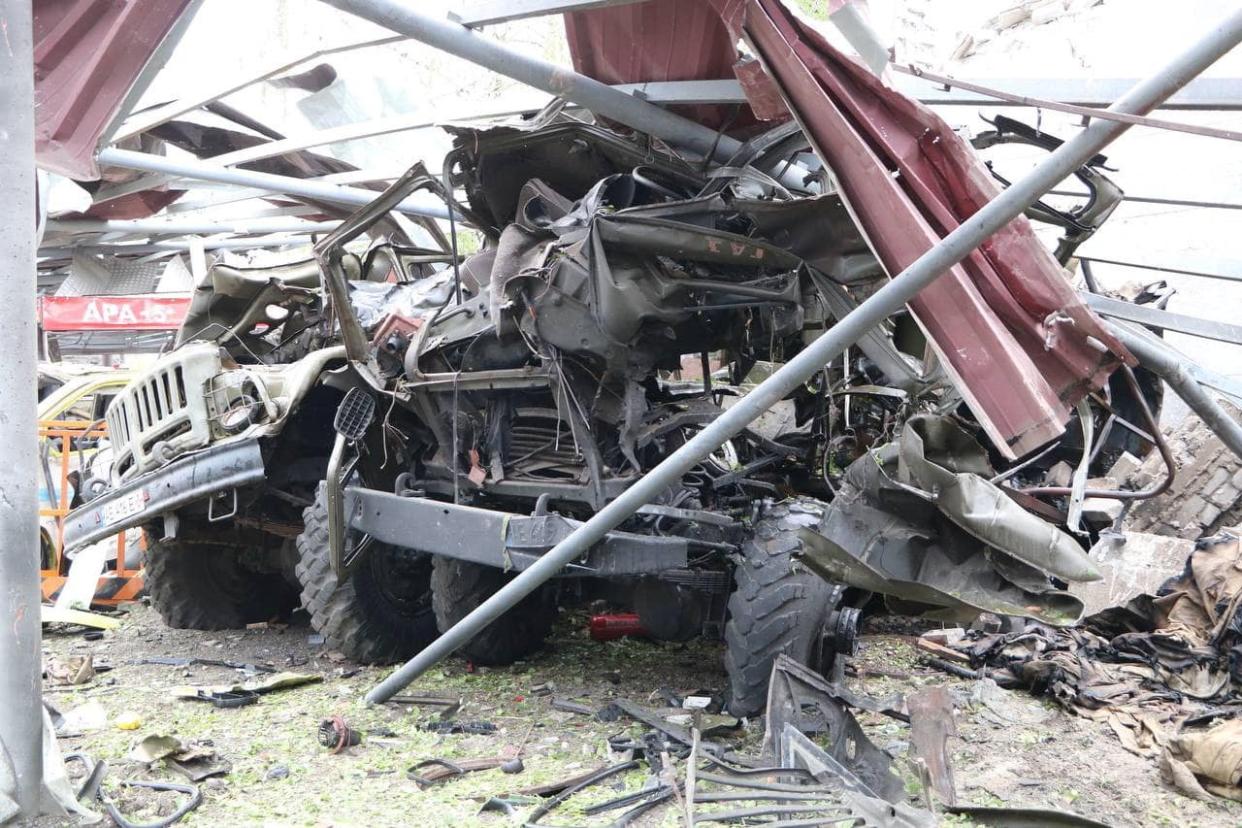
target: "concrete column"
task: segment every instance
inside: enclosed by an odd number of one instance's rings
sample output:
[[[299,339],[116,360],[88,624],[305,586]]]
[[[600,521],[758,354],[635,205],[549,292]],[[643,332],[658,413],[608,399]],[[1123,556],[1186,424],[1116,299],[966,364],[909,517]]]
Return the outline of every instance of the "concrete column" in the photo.
[[[36,406],[37,402],[37,351],[35,241],[36,217],[32,40],[32,5],[30,0],[0,0],[0,625],[0,742],[17,779],[16,800],[22,816],[37,815],[42,776],[41,737],[41,645],[38,525]]]

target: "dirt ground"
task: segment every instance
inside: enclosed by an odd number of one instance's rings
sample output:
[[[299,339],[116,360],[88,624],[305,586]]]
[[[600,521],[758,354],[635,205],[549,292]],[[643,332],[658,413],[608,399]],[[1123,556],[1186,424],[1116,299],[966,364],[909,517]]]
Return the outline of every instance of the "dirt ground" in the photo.
[[[313,643],[306,626],[211,633],[166,629],[152,609],[136,604],[120,628],[90,642],[80,632],[46,632],[45,656],[92,654],[95,663],[112,666],[88,684],[70,688],[48,685],[46,697],[63,713],[94,700],[109,717],[103,728],[59,740],[62,752],[82,751],[109,764],[105,786],[132,822],[148,821],[175,808],[174,795],[118,789],[117,779],[184,779],[157,762],[152,768],[125,759],[134,744],[147,734],[173,734],[184,742],[207,742],[233,766],[227,775],[203,782],[203,805],[180,824],[212,826],[464,826],[513,824],[501,814],[479,814],[481,803],[491,796],[572,776],[611,763],[605,738],[619,732],[644,730],[627,719],[607,724],[583,715],[553,710],[537,687],[552,682],[555,694],[598,709],[617,696],[659,706],[658,687],[680,692],[723,689],[725,682],[718,643],[671,645],[631,639],[602,643],[588,639],[582,614],[564,614],[545,652],[512,668],[468,670],[464,661],[453,659],[406,691],[462,697],[458,719],[491,721],[498,729],[491,735],[440,735],[419,729],[421,723],[438,720],[438,708],[391,704],[367,709],[360,699],[388,670],[357,666]],[[983,805],[1021,805],[1072,811],[1115,826],[1242,826],[1242,805],[1193,801],[1162,785],[1156,765],[1126,752],[1104,724],[1080,719],[1018,691],[1007,695],[1003,709],[969,705],[973,681],[952,678],[921,665],[913,645],[916,626],[886,623],[864,636],[852,688],[877,696],[938,683],[953,688],[960,735],[951,748],[959,801]],[[323,682],[267,694],[256,704],[231,711],[170,697],[169,688],[176,685],[230,683],[244,678],[239,671],[217,667],[137,664],[150,657],[194,657],[252,663],[321,676]],[[405,774],[420,759],[490,757],[521,746],[525,770],[517,776],[486,770],[421,791]],[[544,821],[549,825],[605,825],[613,816],[583,817],[581,807],[640,787],[646,773],[636,771],[572,800]],[[858,716],[874,742],[899,758],[894,765],[908,777],[907,791],[917,799],[920,789],[905,763],[909,727],[877,714]],[[316,732],[320,719],[337,715],[365,734],[363,743],[335,756],[319,745]],[[666,805],[634,824],[659,827],[681,825],[680,813]],[[753,749],[761,737],[761,722],[749,721],[732,738]],[[142,720],[137,731],[119,730],[117,721],[129,713]],[[44,819],[39,827],[75,823]]]

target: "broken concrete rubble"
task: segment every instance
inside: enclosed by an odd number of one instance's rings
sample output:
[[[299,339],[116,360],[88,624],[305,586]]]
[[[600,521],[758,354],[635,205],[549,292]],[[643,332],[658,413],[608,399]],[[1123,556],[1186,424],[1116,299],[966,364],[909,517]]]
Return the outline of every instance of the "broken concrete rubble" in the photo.
[[[1069,591],[1083,602],[1083,616],[1090,616],[1109,608],[1123,605],[1140,594],[1155,594],[1165,582],[1182,572],[1194,547],[1193,542],[1176,537],[1127,531],[1122,533],[1104,533],[1091,550],[1090,555],[1104,577],[1097,581],[1070,585]]]

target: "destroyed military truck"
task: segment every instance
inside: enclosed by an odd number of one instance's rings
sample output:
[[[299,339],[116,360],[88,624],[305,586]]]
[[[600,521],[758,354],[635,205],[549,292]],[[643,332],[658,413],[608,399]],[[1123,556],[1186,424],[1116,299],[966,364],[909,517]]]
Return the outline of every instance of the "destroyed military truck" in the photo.
[[[430,593],[438,628],[453,625],[728,407],[755,381],[816,337],[885,276],[798,130],[784,126],[753,141],[737,165],[705,172],[639,135],[555,117],[547,122],[484,130],[461,129],[443,168],[467,198],[454,212],[485,235],[484,249],[454,269],[454,296],[419,320],[391,314],[371,336],[351,317],[342,247],[374,217],[422,185],[416,170],[317,247],[351,361],[371,391],[350,392],[336,418],[341,437],[357,447],[329,478],[299,540],[303,560],[327,546],[337,580],[346,584],[376,550],[411,549],[431,555]],[[983,610],[1069,624],[1082,608],[1061,586],[1097,576],[1067,518],[1028,492],[1000,490],[999,479],[1041,480],[1050,466],[1069,457],[1085,476],[1127,450],[1149,450],[1124,428],[1095,437],[1095,422],[1138,421],[1154,432],[1152,382],[1127,372],[1094,401],[1080,403],[1080,430],[1018,465],[994,449],[911,315],[902,313],[706,459],[550,583],[524,599],[462,648],[478,664],[505,664],[535,651],[553,622],[558,595],[602,594],[634,608],[651,637],[680,641],[705,632],[724,636],[732,711],[749,714],[761,707],[773,657],[783,651],[822,670],[851,647],[860,603],[881,592],[900,610],[969,620]],[[1073,213],[1037,207],[1068,232],[1057,253],[1066,258],[1092,228],[1088,214],[1107,215],[1101,180],[1090,170],[1079,177],[1101,196]],[[308,605],[318,627],[329,629],[358,596],[339,590]],[[806,166],[808,191],[795,195],[763,172],[785,162]],[[1018,125],[1000,122],[990,141],[1024,140]]]
[[[105,479],[88,481],[89,502],[66,519],[66,545],[74,549],[130,527],[146,530],[148,548],[145,581],[154,606],[171,627],[200,629],[236,628],[288,612],[301,603],[294,540],[302,529],[302,516],[325,474],[332,445],[331,420],[345,390],[357,382],[322,301],[318,263],[309,260],[265,268],[243,268],[217,262],[206,272],[170,351],[126,386],[105,411],[113,461]],[[436,278],[432,265],[445,263],[448,254],[378,235],[378,242],[346,261],[353,292],[363,307],[381,307],[396,292],[406,314],[437,305],[451,286],[446,277]],[[414,278],[419,280],[416,290],[399,291]]]
[[[75,546],[137,524],[149,532],[148,578],[155,606],[173,626],[219,628],[262,620],[301,601],[331,646],[361,661],[384,662],[410,655],[455,623],[869,294],[886,275],[797,127],[781,126],[751,140],[733,164],[704,170],[639,133],[625,134],[551,113],[519,126],[454,130],[456,147],[445,161],[449,188],[417,166],[315,247],[318,261],[252,272],[216,265],[197,294],[175,350],[131,386],[107,412],[116,459],[107,491],[69,517],[66,535]],[[912,314],[902,312],[726,444],[551,583],[525,599],[463,649],[478,664],[507,664],[537,650],[565,599],[593,595],[634,608],[652,638],[682,641],[705,632],[725,638],[731,709],[744,714],[761,708],[772,659],[781,651],[822,670],[851,645],[860,605],[875,591],[899,610],[967,619],[984,610],[1063,623],[1077,618],[1076,600],[1060,587],[1095,575],[1063,512],[999,480],[1038,482],[1060,460],[1094,473],[1124,450],[1145,452],[1141,425],[1157,400],[1147,382],[1115,379],[1100,398],[1080,405],[1081,427],[1023,463],[996,448]],[[418,189],[466,195],[452,212],[484,240],[471,257],[382,243],[361,255],[356,246],[399,202]],[[1042,205],[1032,214],[1067,229],[1058,253],[1063,261],[1106,211],[1094,170],[1088,207],[1068,213]],[[763,172],[785,164],[806,170],[806,189],[796,193]],[[1024,140],[1018,126],[999,122],[989,141]],[[1141,423],[1095,436],[1095,423]]]

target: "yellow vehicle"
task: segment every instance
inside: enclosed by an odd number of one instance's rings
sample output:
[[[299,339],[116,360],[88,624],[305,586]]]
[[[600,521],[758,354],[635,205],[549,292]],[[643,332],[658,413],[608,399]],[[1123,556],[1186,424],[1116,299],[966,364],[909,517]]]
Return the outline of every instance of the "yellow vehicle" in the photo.
[[[40,564],[43,571],[43,590],[45,599],[52,599],[63,585],[69,562],[63,555],[63,517],[80,501],[83,488],[91,479],[90,469],[107,431],[102,422],[105,409],[135,376],[132,370],[51,363],[39,367],[41,398],[38,408],[38,422],[40,442]],[[134,596],[141,587],[141,581],[127,577],[141,564],[131,543],[131,560],[124,560],[123,544],[108,552],[110,567],[123,577],[110,584],[103,598],[117,600]]]

